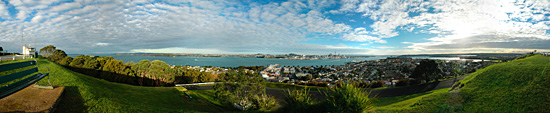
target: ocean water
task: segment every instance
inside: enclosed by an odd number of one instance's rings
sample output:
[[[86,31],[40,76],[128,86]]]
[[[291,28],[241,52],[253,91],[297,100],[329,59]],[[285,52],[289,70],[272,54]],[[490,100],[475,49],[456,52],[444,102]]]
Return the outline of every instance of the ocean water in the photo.
[[[136,63],[142,60],[148,59],[149,61],[155,60],[160,60],[165,62],[171,65],[179,65],[183,66],[187,65],[194,66],[210,66],[227,67],[250,66],[266,66],[272,64],[279,64],[282,66],[305,66],[338,65],[342,65],[348,62],[357,61],[371,60],[384,59],[389,56],[379,56],[364,58],[335,59],[306,60],[279,59],[263,58],[253,58],[231,57],[176,57],[154,56],[150,56],[128,55],[110,55],[97,55],[100,56],[111,56],[117,60],[121,60],[125,62],[132,62]],[[75,54],[68,54],[72,57],[78,56]]]

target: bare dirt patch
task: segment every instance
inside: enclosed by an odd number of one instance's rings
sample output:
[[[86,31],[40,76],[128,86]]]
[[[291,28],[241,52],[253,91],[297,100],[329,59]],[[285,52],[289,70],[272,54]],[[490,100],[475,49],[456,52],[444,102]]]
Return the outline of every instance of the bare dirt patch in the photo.
[[[0,99],[0,111],[3,112],[49,112],[53,111],[60,95],[63,93],[64,87],[56,87],[53,89],[44,89],[36,88],[31,85],[31,86],[28,87],[20,91],[2,99]]]

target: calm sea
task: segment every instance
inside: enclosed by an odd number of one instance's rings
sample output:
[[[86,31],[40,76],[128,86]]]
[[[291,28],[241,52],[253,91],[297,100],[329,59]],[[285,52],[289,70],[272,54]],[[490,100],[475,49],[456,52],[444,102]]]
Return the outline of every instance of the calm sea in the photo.
[[[187,65],[194,66],[212,66],[227,67],[250,66],[266,66],[270,64],[279,64],[283,66],[305,66],[338,65],[342,65],[348,62],[357,61],[371,60],[384,59],[389,56],[378,56],[366,58],[335,59],[310,60],[303,60],[281,59],[259,58],[253,58],[231,57],[174,57],[152,56],[126,55],[97,55],[100,56],[111,56],[117,60],[121,60],[125,62],[132,62],[136,63],[142,60],[148,59],[149,60],[160,60],[165,62],[171,65],[179,65],[183,66]],[[75,54],[69,54],[69,56],[74,57],[78,56]]]

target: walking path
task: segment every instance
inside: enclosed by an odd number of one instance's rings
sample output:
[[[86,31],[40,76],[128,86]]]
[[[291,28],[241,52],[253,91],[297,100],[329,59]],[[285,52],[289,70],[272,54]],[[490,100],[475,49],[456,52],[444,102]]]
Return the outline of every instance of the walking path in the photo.
[[[407,95],[419,93],[445,88],[451,88],[453,84],[457,81],[461,80],[468,76],[470,74],[454,78],[441,81],[424,84],[409,86],[391,88],[372,90],[368,90],[366,91],[371,91],[370,97],[376,96],[377,97],[391,97]],[[266,93],[269,95],[273,96],[277,99],[282,99],[284,98],[284,94],[286,89],[266,88]],[[197,86],[185,87],[189,90],[196,90],[213,89],[213,85],[205,85],[203,86]],[[323,93],[324,92],[315,91],[311,90],[313,91],[310,91],[310,95],[315,98],[326,98]]]

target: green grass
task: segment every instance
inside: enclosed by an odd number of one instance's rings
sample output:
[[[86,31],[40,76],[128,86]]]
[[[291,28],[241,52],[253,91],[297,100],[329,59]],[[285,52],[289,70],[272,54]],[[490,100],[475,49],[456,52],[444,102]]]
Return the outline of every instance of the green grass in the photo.
[[[439,96],[446,93],[451,88],[444,88],[442,89],[434,90],[422,93],[420,93],[409,95],[400,96],[394,97],[390,97],[378,98],[376,102],[374,103],[376,108],[375,107],[375,111],[383,112],[404,111],[410,110],[417,106],[422,100],[425,100],[434,96]]]
[[[550,84],[550,57],[545,57],[540,55],[537,55],[525,58],[491,66],[483,70],[478,71],[465,81],[461,81],[466,84],[461,90],[461,96],[464,100],[464,111],[469,112],[490,112],[494,111],[505,112],[546,112],[550,111]]]
[[[192,100],[188,100],[181,91],[182,87],[147,87],[135,86],[117,83],[109,82],[105,80],[95,78],[71,71],[61,66],[43,59],[39,59],[39,64],[50,68],[50,80],[54,86],[65,86],[65,90],[57,109],[58,112],[126,112],[185,112],[189,111],[194,112],[222,112],[226,110],[214,104],[210,103],[209,99],[204,96],[197,96]],[[47,85],[47,77],[38,82],[42,85]],[[39,68],[41,72],[46,72],[46,68]],[[196,95],[194,91],[190,91],[191,95]]]
[[[509,62],[492,65],[483,69],[478,70],[458,83],[466,85],[458,90],[448,91],[450,88],[441,89],[423,93],[396,97],[383,98],[379,98],[375,105],[375,110],[379,112],[546,112],[550,111],[550,77],[550,57],[546,57],[539,55],[534,56]]]

